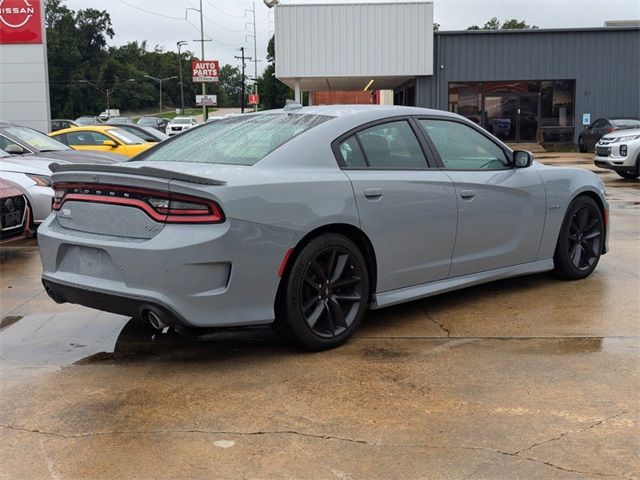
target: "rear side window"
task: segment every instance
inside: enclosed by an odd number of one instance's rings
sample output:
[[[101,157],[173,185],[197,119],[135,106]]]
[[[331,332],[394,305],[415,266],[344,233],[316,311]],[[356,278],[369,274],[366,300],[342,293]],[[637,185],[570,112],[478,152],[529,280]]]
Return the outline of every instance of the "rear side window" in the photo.
[[[345,140],[341,143],[339,148],[341,156],[347,168],[363,168],[367,167],[367,164],[361,149],[355,136],[355,135]]]
[[[138,156],[135,160],[190,162],[220,164],[253,165],[279,147],[296,136],[334,117],[304,114],[278,114],[243,115],[212,122],[190,130],[159,146],[145,154]]]
[[[380,124],[358,132],[353,136],[340,143],[340,153],[347,168],[368,167],[374,169],[424,169],[428,167],[426,158],[416,137],[408,121],[402,120]]]

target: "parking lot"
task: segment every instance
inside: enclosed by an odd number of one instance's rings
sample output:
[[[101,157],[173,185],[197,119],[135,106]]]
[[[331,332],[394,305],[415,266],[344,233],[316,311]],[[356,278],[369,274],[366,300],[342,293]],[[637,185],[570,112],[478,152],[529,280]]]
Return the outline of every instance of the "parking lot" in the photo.
[[[640,478],[639,402],[640,378],[640,185],[599,169],[607,185],[611,211],[611,249],[592,276],[581,282],[564,282],[543,274],[505,280],[370,313],[353,339],[341,348],[314,354],[300,352],[282,343],[268,327],[159,333],[124,317],[67,304],[57,305],[46,296],[40,282],[41,267],[35,240],[3,246],[0,282],[2,305],[0,329],[0,478],[338,478],[565,479],[588,478]],[[541,154],[540,161],[592,168],[589,154]]]

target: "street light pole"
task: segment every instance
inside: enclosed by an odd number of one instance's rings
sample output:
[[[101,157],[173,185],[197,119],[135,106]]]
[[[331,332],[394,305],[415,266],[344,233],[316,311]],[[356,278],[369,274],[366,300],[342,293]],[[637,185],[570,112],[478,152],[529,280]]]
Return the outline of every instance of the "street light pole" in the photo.
[[[187,44],[187,41],[178,41],[177,44],[179,59],[179,77],[180,83],[181,105],[181,114],[184,115],[184,95],[183,72],[182,64],[181,47]]]
[[[160,114],[161,116],[163,111],[162,96],[163,92],[162,87],[163,82],[169,80],[178,78],[177,76],[173,76],[164,78],[160,78],[149,75],[145,75],[144,78],[147,78],[155,81],[159,83],[159,89],[160,95],[159,102]]]

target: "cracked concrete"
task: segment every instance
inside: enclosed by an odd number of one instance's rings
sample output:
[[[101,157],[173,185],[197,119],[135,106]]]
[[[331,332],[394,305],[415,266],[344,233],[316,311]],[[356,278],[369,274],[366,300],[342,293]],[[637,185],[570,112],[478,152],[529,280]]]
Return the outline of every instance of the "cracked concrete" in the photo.
[[[640,211],[631,205],[640,195],[637,182],[623,182],[608,174],[603,175],[611,191],[612,249],[593,276],[582,282],[560,282],[545,274],[511,279],[369,313],[360,332],[342,348],[318,354],[303,354],[282,344],[267,328],[155,333],[126,318],[69,305],[54,305],[42,292],[35,242],[26,242],[1,250],[0,384],[0,479],[206,479],[210,478],[411,479],[640,479],[639,401],[640,381],[640,300],[630,293],[640,290]]]

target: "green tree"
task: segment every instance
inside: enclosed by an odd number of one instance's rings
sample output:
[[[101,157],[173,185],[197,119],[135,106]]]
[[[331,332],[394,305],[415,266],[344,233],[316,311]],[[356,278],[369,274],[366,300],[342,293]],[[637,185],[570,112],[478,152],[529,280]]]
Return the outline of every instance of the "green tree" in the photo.
[[[258,80],[258,90],[260,97],[260,104],[261,108],[266,109],[282,108],[286,103],[286,99],[294,99],[294,92],[286,85],[275,78],[275,38],[273,35],[268,43],[267,52],[267,58],[268,64],[263,73]]]
[[[505,20],[500,29],[538,29],[538,26],[533,25],[529,25],[523,20],[518,20],[514,18],[514,19]]]
[[[534,25],[529,25],[523,20],[512,19],[506,20],[502,24],[497,17],[493,17],[488,21],[481,27],[477,25],[473,25],[467,28],[467,30],[488,30],[511,29],[537,29],[538,27]]]

